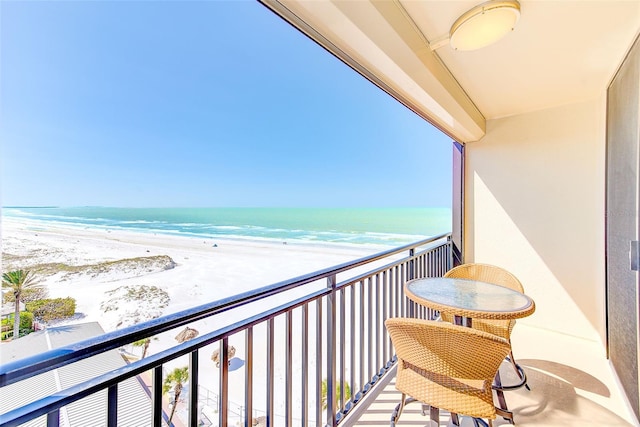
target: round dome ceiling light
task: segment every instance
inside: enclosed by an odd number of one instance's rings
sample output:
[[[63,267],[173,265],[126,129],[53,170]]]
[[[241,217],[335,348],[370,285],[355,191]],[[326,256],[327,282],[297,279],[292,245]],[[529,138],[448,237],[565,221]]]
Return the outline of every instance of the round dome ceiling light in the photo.
[[[492,0],[481,4],[471,9],[458,18],[452,26],[449,35],[449,42],[453,49],[464,51],[478,49],[489,45],[499,40],[513,30],[520,17],[520,5],[518,1],[514,0],[501,1],[497,0]]]

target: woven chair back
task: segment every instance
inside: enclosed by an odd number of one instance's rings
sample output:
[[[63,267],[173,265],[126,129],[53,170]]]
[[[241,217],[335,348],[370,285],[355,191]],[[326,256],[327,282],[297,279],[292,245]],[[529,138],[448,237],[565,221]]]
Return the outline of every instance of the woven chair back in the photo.
[[[500,267],[487,264],[470,263],[468,264],[463,264],[452,269],[445,273],[444,277],[468,279],[477,280],[502,286],[519,292],[524,293],[524,289],[520,281],[510,272]]]
[[[520,281],[510,272],[500,267],[488,264],[472,263],[457,266],[445,273],[444,277],[477,280],[505,287],[519,292],[524,293],[524,289]],[[511,333],[515,325],[515,320],[473,320],[473,326],[475,329],[482,330],[510,340]],[[453,316],[442,312],[441,317],[445,322],[453,323]]]
[[[491,385],[500,364],[509,352],[510,346],[507,340],[485,332],[437,321],[403,318],[394,318],[384,321],[398,357],[398,370],[396,380],[396,388],[403,393],[429,405],[459,414],[492,419],[496,417]]]

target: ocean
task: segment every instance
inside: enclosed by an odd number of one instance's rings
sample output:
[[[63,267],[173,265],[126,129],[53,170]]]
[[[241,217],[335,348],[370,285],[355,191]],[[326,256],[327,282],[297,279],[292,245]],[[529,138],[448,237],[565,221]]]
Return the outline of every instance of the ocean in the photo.
[[[53,207],[29,208],[23,207],[3,207],[2,217],[27,219],[85,228],[130,230],[138,232],[212,238],[267,240],[287,242],[345,244],[387,247],[399,246],[451,231],[451,210],[447,208],[159,208]]]

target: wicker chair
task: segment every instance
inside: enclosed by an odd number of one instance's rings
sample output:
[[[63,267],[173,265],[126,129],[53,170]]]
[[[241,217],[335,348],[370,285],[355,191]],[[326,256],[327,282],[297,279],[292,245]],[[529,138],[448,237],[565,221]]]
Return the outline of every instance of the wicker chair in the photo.
[[[417,401],[430,406],[431,419],[439,424],[439,408],[451,412],[453,424],[458,425],[458,414],[473,417],[476,423],[483,418],[488,419],[490,427],[497,414],[504,415],[494,404],[491,384],[499,366],[509,352],[509,342],[503,338],[485,332],[443,322],[408,318],[392,318],[384,321],[398,357],[398,368],[395,387],[402,393],[402,399],[396,408],[390,421],[393,427],[399,418],[406,403]]]
[[[444,277],[467,279],[477,280],[502,286],[519,292],[524,293],[524,289],[521,283],[513,274],[502,268],[487,264],[469,263],[455,267],[447,272]],[[510,337],[515,324],[515,320],[502,320],[472,319],[472,327],[504,338],[511,343]],[[526,375],[524,371],[515,361],[512,350],[510,350],[508,359],[520,379],[520,383],[510,386],[499,385],[502,390],[509,389],[518,388],[524,385],[528,389],[530,389],[526,381]],[[450,314],[441,313],[442,320],[453,323],[454,319]]]

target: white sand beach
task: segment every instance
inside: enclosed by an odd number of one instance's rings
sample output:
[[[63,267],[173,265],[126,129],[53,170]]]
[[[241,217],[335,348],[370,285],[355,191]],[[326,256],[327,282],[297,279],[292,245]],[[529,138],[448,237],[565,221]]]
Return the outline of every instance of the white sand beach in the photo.
[[[98,321],[106,332],[136,322],[179,311],[359,258],[380,251],[375,249],[352,246],[333,246],[248,240],[207,239],[113,230],[64,226],[51,223],[9,218],[3,218],[2,233],[3,271],[26,266],[59,263],[71,266],[82,266],[103,264],[125,259],[138,259],[157,256],[169,256],[175,263],[175,267],[165,270],[156,266],[136,268],[128,264],[113,266],[103,271],[98,268],[73,274],[61,272],[41,279],[48,289],[50,297],[74,297],[77,304],[77,317],[67,322],[85,322]],[[167,306],[159,310],[155,300],[125,304],[122,299],[116,298],[115,310],[105,313],[101,307],[110,297],[108,293],[124,286],[139,287],[144,285],[157,287],[166,292],[169,298]],[[230,342],[237,350],[236,357],[230,367],[230,402],[241,404],[244,399],[244,337],[231,337]],[[188,325],[203,334],[214,330],[238,316],[245,318],[258,313],[247,313],[246,309],[241,313],[226,313],[221,317],[205,319]],[[218,372],[208,353],[202,355],[201,384],[215,394],[218,389]],[[258,374],[265,362],[262,354],[254,360],[255,390],[255,409],[263,409],[264,379]],[[180,331],[170,331],[153,338],[148,354],[156,353],[176,344],[175,335]],[[285,364],[277,361],[275,374],[276,384],[283,384]],[[265,328],[257,327],[255,334],[256,347],[265,340]],[[175,361],[165,368],[187,365],[187,358]],[[294,371],[300,371],[300,361],[294,357]],[[276,415],[284,404],[276,397]],[[131,347],[128,351],[139,354],[141,349]],[[256,311],[267,309],[266,305],[255,306]],[[283,336],[275,336],[276,343],[282,342]],[[292,298],[290,294],[279,298],[286,300]]]
[[[148,273],[141,271],[110,271],[93,277],[85,275],[69,276],[62,279],[58,275],[44,279],[52,298],[71,296],[77,300],[77,311],[85,315],[84,321],[99,321],[106,331],[114,328],[107,323],[99,307],[101,294],[124,285],[156,285],[167,291],[171,299],[164,315],[295,277],[371,254],[375,250],[345,245],[318,245],[249,240],[211,239],[86,228],[56,225],[44,222],[2,218],[2,253],[27,257],[25,263],[30,264],[61,263],[80,266],[118,260],[163,255],[169,256],[176,264],[176,268]],[[3,272],[10,262],[3,258]]]

